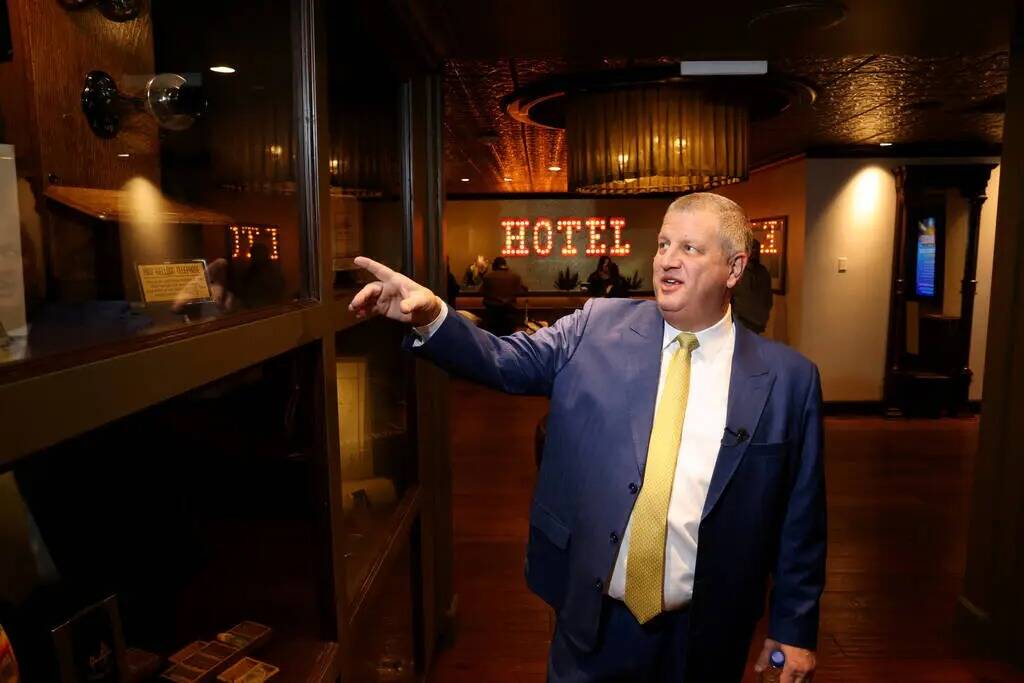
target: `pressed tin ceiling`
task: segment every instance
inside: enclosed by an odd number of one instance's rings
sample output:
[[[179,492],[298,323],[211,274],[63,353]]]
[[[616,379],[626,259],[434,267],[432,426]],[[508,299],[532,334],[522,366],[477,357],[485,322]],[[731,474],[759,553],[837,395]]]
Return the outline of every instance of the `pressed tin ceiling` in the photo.
[[[803,80],[817,92],[816,102],[793,107],[774,119],[754,122],[750,132],[751,167],[796,154],[821,150],[860,153],[882,142],[893,142],[893,150],[927,147],[941,152],[995,150],[1001,141],[1009,40],[1009,0],[899,0],[845,0],[846,19],[831,28],[807,30],[798,17],[783,13],[763,22],[751,21],[775,8],[796,4],[787,0],[734,0],[730,3],[654,2],[635,7],[602,0],[495,0],[489,3],[467,0],[405,0],[409,15],[438,55],[445,59],[446,180],[449,193],[566,192],[567,153],[564,132],[516,123],[501,108],[502,99],[522,86],[553,76],[698,59],[768,59],[770,73]]]
[[[1009,55],[1003,49],[980,55],[929,56],[881,55],[782,58],[770,61],[769,71],[803,80],[818,93],[814,103],[795,106],[775,118],[751,124],[750,156],[753,167],[795,154],[825,148],[859,150],[883,142],[909,146],[930,145],[952,149],[958,144],[993,147],[1002,142],[1002,99],[1005,89]],[[567,186],[565,132],[515,122],[502,108],[502,99],[520,87],[553,75],[622,67],[627,60],[504,59],[488,60],[450,60],[445,64],[445,141],[447,190],[452,194],[511,192],[566,192]],[[629,60],[631,66],[672,60]]]

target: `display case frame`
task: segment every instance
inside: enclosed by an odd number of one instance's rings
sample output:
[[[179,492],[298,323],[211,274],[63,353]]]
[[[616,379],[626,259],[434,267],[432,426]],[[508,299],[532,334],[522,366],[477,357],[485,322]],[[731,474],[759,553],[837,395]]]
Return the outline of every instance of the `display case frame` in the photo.
[[[311,390],[317,428],[313,450],[317,456],[322,566],[318,568],[326,599],[320,607],[328,629],[322,645],[292,647],[286,658],[302,664],[302,680],[320,681],[347,680],[355,665],[351,631],[381,598],[383,584],[398,562],[410,562],[415,672],[420,676],[429,668],[431,653],[451,621],[451,507],[448,487],[447,380],[444,374],[418,361],[412,362],[410,419],[414,424],[408,457],[416,461],[419,480],[405,491],[366,576],[353,595],[346,595],[347,567],[334,367],[337,332],[362,324],[346,309],[353,293],[334,291],[329,217],[330,177],[328,151],[325,0],[292,0],[291,26],[296,150],[296,186],[301,232],[301,270],[308,299],[272,306],[116,343],[0,366],[0,473],[11,469],[22,459],[303,345],[319,348],[319,381]],[[405,272],[436,288],[443,285],[441,89],[438,60],[421,50],[404,61],[402,162],[403,255]],[[398,33],[415,30],[397,17]],[[423,44],[413,36],[408,44]]]

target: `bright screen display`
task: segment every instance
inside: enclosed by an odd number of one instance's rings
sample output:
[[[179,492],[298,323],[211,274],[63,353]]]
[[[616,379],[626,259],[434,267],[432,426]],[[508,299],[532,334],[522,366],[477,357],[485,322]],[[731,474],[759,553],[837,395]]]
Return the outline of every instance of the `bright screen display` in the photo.
[[[936,231],[935,218],[929,217],[918,222],[916,261],[916,272],[915,291],[918,296],[927,297],[935,296]]]

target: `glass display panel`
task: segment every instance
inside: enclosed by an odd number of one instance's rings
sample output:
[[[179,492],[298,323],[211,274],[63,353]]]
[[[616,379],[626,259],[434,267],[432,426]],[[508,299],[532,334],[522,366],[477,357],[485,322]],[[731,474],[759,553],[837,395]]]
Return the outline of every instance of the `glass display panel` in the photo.
[[[181,663],[174,656],[190,646],[202,654],[180,654],[188,668],[218,672],[245,655],[280,669],[279,680],[302,680],[329,647],[330,625],[322,615],[334,592],[325,589],[322,578],[329,575],[330,541],[323,529],[324,467],[315,454],[314,389],[318,384],[319,350],[309,347],[275,358],[24,459],[0,477],[0,624],[10,637],[24,681],[152,680]]]
[[[381,589],[372,602],[361,611],[353,630],[354,680],[360,683],[404,683],[419,680],[416,674],[414,641],[415,637],[410,545],[405,541],[396,555],[393,569],[382,578]]]
[[[195,0],[164,0],[91,3],[8,0],[15,49],[10,61],[0,61],[0,321],[6,334],[0,340],[0,364],[127,341],[307,297],[297,199],[297,156],[292,57],[291,4],[288,0],[203,2]]]
[[[327,8],[328,92],[330,203],[330,235],[336,288],[343,290],[355,288],[368,278],[353,265],[354,256],[365,255],[399,270],[403,267],[405,236],[401,181],[402,159],[402,82],[385,41],[376,40],[381,30],[391,32],[365,3],[328,3]]]
[[[410,428],[412,420],[412,358],[400,348],[406,327],[383,318],[375,318],[339,333],[336,337],[336,367],[342,487],[346,540],[348,593],[350,600],[358,593],[372,564],[376,561],[399,521],[404,496],[417,479],[416,451]]]

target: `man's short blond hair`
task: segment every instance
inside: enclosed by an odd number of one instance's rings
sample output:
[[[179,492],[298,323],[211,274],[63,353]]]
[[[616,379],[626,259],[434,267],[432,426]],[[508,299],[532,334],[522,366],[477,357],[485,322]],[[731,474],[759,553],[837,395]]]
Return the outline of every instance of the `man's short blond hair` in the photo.
[[[753,246],[753,235],[748,218],[742,208],[735,202],[721,195],[707,192],[699,192],[680,197],[672,202],[666,212],[666,216],[670,213],[703,210],[713,213],[719,220],[719,231],[723,249],[727,259],[739,253],[751,254]]]

